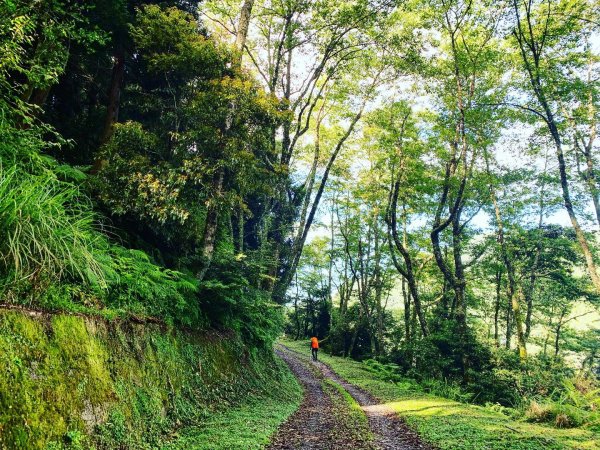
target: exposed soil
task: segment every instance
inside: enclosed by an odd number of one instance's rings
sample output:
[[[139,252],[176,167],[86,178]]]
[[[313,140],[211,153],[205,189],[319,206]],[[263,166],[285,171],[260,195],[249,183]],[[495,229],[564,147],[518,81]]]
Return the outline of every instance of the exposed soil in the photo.
[[[363,390],[345,381],[336,374],[324,363],[311,361],[307,358],[281,345],[276,352],[288,365],[303,386],[305,393],[303,402],[299,408],[278,431],[268,448],[272,450],[293,449],[311,450],[350,449],[410,450],[433,449],[428,445],[422,442],[416,434],[408,428],[392,409],[379,402]],[[349,426],[335,414],[336,407],[330,396],[326,394],[323,388],[323,379],[329,379],[340,385],[359,403],[367,418],[373,438],[371,442],[358,439],[350,432],[341,432]]]

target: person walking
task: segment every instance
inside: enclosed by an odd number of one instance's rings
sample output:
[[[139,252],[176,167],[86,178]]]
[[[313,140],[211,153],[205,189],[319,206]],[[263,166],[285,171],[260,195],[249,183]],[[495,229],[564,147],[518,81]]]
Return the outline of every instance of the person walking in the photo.
[[[311,345],[312,359],[313,361],[317,361],[317,357],[319,346],[319,341],[317,337],[312,337],[311,340]]]

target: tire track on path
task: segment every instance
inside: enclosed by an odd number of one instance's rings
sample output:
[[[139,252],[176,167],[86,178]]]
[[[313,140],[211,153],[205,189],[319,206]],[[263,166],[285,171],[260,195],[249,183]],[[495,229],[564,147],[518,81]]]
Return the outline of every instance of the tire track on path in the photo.
[[[431,446],[422,442],[416,433],[408,428],[392,408],[376,400],[372,395],[342,379],[328,366],[321,362],[311,362],[308,357],[279,344],[276,352],[288,365],[305,389],[305,398],[297,412],[292,415],[275,436],[273,442],[267,449],[272,450],[289,450],[296,449],[309,450],[358,449],[398,450],[432,450]],[[328,379],[342,386],[359,404],[367,417],[370,429],[373,435],[373,442],[367,445],[363,442],[355,442],[345,439],[335,432],[336,425],[334,411],[335,406],[323,389],[322,384],[323,379]]]
[[[268,450],[324,450],[364,448],[365,447],[355,447],[336,431],[336,416],[334,412],[334,406],[330,396],[324,391],[320,373],[289,351],[284,351],[277,349],[276,354],[283,359],[300,382],[304,390],[304,398],[299,408],[282,426],[275,435]]]

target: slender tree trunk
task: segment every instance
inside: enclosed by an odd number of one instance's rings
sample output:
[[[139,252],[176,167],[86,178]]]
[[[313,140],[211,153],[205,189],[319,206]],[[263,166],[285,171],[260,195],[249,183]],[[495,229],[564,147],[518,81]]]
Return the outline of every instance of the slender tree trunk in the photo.
[[[300,325],[301,327],[300,321],[298,303],[298,297],[296,296],[295,295],[294,302],[295,319],[296,327],[295,340],[299,340],[300,330]]]
[[[452,222],[452,226],[454,267],[454,287],[456,307],[455,316],[457,327],[458,340],[461,347],[461,359],[463,375],[466,378],[469,365],[469,356],[466,347],[468,337],[467,316],[466,293],[466,281],[464,273],[464,268],[462,260],[462,233],[460,225],[461,209],[455,215]]]
[[[406,279],[413,302],[414,308],[417,315],[423,336],[427,337],[429,334],[427,323],[420,300],[412,257],[408,249],[407,243],[406,222],[404,229],[402,242],[398,234],[397,223],[397,205],[400,187],[400,183],[396,182],[393,188],[388,216],[388,228],[392,238],[389,243],[390,247],[390,251],[394,265],[400,274]],[[395,256],[394,248],[400,253],[404,261],[404,268],[400,265]],[[392,248],[392,239],[394,244]]]
[[[214,253],[219,222],[219,204],[222,197],[225,173],[222,168],[217,171],[214,177],[211,202],[207,210],[201,253],[202,259],[202,267],[197,274],[199,281],[203,279],[212,262],[212,258]]]
[[[414,343],[416,342],[416,336],[418,328],[417,325],[417,315],[414,307],[411,311],[411,319],[410,332],[411,334],[409,340]],[[410,363],[410,367],[414,368],[416,365],[416,360],[417,356],[414,350],[414,347],[412,347],[409,353]]]
[[[505,348],[509,350],[511,348],[512,332],[512,323],[513,325],[512,316],[512,304],[509,298],[509,300],[506,307],[506,337]]]
[[[241,206],[238,210],[237,217],[238,221],[237,226],[238,230],[238,234],[236,242],[237,244],[237,253],[243,253],[244,251],[245,224],[244,211]]]
[[[404,318],[405,336],[406,342],[409,346],[411,344],[410,339],[410,320],[411,314],[410,295],[406,288],[406,279],[402,276],[401,285],[404,307]]]
[[[375,228],[375,267],[374,282],[375,294],[374,296],[376,312],[376,341],[377,345],[376,354],[378,355],[383,353],[383,327],[384,313],[382,303],[382,298],[383,282],[381,272],[381,260],[380,237],[380,230],[377,225]]]
[[[369,325],[368,330],[369,328],[370,349],[370,353],[372,357],[377,357],[377,349],[376,336],[375,338],[376,333],[372,331],[374,327],[371,322],[372,321],[369,321]]]
[[[330,236],[330,251],[328,267],[328,300],[332,311],[333,309],[333,296],[332,292],[333,284],[333,264],[334,260],[335,240],[335,229],[333,225],[334,223],[334,210],[333,203],[336,199],[332,199],[332,204],[330,214],[330,229],[331,227]]]
[[[113,66],[111,80],[107,96],[108,100],[103,129],[99,139],[100,147],[109,141],[113,133],[115,124],[118,122],[120,102],[121,93],[124,80],[125,70],[125,52],[123,48],[119,48],[115,53],[113,57]],[[90,173],[94,174],[99,172],[106,164],[105,160],[97,156],[95,159]]]
[[[108,93],[108,101],[103,130],[101,135],[100,142],[102,144],[106,143],[110,138],[113,132],[114,124],[118,121],[118,117],[120,104],[120,99],[125,70],[125,53],[123,49],[119,49],[115,54],[111,82]]]
[[[360,327],[362,323],[363,319],[362,313],[359,313],[359,316],[354,329],[350,343],[350,345],[347,352],[346,357],[352,357],[352,353],[353,353],[357,338]]]
[[[554,350],[555,348],[554,356],[557,357],[559,353],[560,349],[560,335],[563,323],[563,320],[566,314],[566,309],[562,309],[559,318],[557,325],[556,323],[555,333],[555,337]]]
[[[512,300],[512,304],[513,314],[515,318],[515,322],[517,330],[517,335],[519,350],[519,354],[521,361],[525,361],[527,358],[527,354],[526,341],[521,314],[521,300],[522,294],[520,288],[513,296]]]
[[[505,266],[508,280],[508,286],[507,290],[508,298],[512,308],[517,332],[520,359],[524,361],[527,357],[526,341],[521,313],[520,301],[520,291],[517,287],[514,268],[512,262],[512,256],[508,248],[505,237],[503,220],[497,199],[494,186],[491,181],[489,187],[491,201],[494,207],[497,229],[497,240],[500,245],[502,258]],[[484,151],[484,155],[488,176],[491,176],[487,151]]]
[[[537,276],[537,272],[540,261],[542,246],[542,231],[545,206],[545,177],[547,169],[548,158],[546,153],[543,175],[543,182],[540,191],[540,195],[538,221],[538,234],[534,259],[530,269],[529,278],[529,282],[525,291],[525,301],[527,308],[525,323],[525,337],[528,339],[530,335],[532,326],[533,298]]]
[[[501,290],[502,276],[502,272],[498,269],[496,272],[496,296],[494,308],[494,341],[496,346],[499,346],[499,316],[501,301]]]

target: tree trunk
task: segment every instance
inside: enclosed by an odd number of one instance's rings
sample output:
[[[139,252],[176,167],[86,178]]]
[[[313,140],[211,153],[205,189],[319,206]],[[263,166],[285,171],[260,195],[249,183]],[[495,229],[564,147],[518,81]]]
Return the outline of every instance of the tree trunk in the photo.
[[[418,317],[422,333],[424,337],[428,336],[429,332],[426,320],[420,300],[412,257],[409,251],[408,252],[406,226],[404,230],[402,242],[398,234],[397,223],[397,205],[400,187],[400,183],[396,182],[392,191],[391,202],[388,209],[387,217],[389,230],[393,239],[394,247],[401,255],[404,261],[404,268],[400,265],[395,256],[391,238],[389,243],[392,260],[396,268],[406,281],[408,285],[413,302],[415,311]]]
[[[563,323],[564,316],[566,315],[566,311],[564,308],[562,311],[555,329],[555,337],[554,350],[555,348],[554,356],[557,357],[559,353],[560,347],[560,335]]]
[[[530,269],[529,280],[525,294],[525,301],[527,308],[525,323],[525,337],[529,338],[531,332],[532,324],[533,301],[533,297],[537,275],[537,271],[540,260],[542,248],[542,229],[544,216],[545,200],[545,177],[547,169],[548,158],[546,153],[543,176],[544,175],[543,181],[544,180],[540,190],[539,213],[538,220],[538,239],[536,245],[534,260]]]
[[[401,282],[401,286],[403,299],[404,309],[404,317],[405,337],[406,343],[410,345],[409,335],[410,337],[410,313],[411,309],[410,304],[410,295],[406,288],[406,279],[402,276]]]
[[[362,317],[362,313],[359,313],[359,316],[355,326],[355,328],[352,334],[351,342],[347,352],[344,357],[352,357],[352,353],[353,353],[357,338],[360,327],[362,323],[363,318]]]
[[[300,335],[300,325],[301,327],[300,321],[298,303],[298,298],[297,295],[294,299],[294,303],[295,319],[296,327],[295,340],[298,340]]]
[[[196,277],[201,281],[204,277],[212,262],[219,222],[219,216],[223,191],[225,174],[225,169],[222,165],[217,168],[217,173],[213,180],[211,192],[210,194],[213,198],[208,207],[203,235],[202,248],[201,252],[202,258],[202,267]],[[234,68],[241,68],[243,52],[245,47],[248,29],[254,0],[245,0],[241,10],[236,37],[236,49],[237,55],[233,62]],[[235,101],[231,101],[225,123],[221,145],[224,149],[227,144],[237,106]]]
[[[509,351],[511,347],[512,333],[512,305],[509,298],[509,302],[507,303],[506,312],[506,337],[505,348]]]
[[[513,0],[514,9],[517,20],[517,27],[514,32],[518,42],[522,57],[534,94],[543,110],[543,113],[539,113],[543,118],[554,142],[558,164],[560,182],[564,206],[568,214],[578,242],[584,257],[589,274],[596,291],[600,294],[600,279],[590,246],[580,225],[572,203],[568,178],[561,137],[557,123],[545,93],[542,78],[542,70],[540,69],[541,53],[543,46],[533,38],[538,32],[533,29],[534,25],[531,19],[533,5],[531,1],[525,4],[527,18],[525,31],[521,20],[519,4],[517,0]],[[544,34],[539,39],[545,40],[548,36]]]
[[[214,253],[219,222],[219,205],[223,190],[224,178],[224,170],[220,169],[217,173],[213,185],[213,189],[211,193],[212,199],[207,211],[204,230],[201,254],[202,258],[202,267],[197,274],[197,279],[202,281],[211,264]]]
[[[35,89],[31,95],[29,102],[34,105],[35,105],[41,109],[45,103],[51,89],[51,85],[41,89]]]
[[[110,85],[107,95],[108,99],[107,108],[102,132],[100,138],[99,145],[101,146],[107,143],[110,139],[113,133],[115,125],[118,121],[120,103],[120,99],[125,73],[125,49],[119,48],[115,53],[113,57],[114,60]],[[96,174],[106,165],[106,161],[96,155],[90,174]]]
[[[254,0],[245,0],[241,9],[240,13],[240,17],[238,23],[238,28],[236,36],[235,46],[238,53],[237,62],[238,65],[241,65],[242,56],[244,50],[253,7]]]
[[[375,267],[374,282],[375,294],[374,296],[376,312],[376,342],[377,344],[376,355],[383,354],[383,329],[384,313],[382,301],[383,282],[381,272],[381,261],[380,238],[380,230],[378,226],[375,229]]]
[[[523,326],[519,299],[520,295],[520,289],[518,293],[517,288],[514,269],[512,262],[512,257],[505,239],[504,231],[503,220],[497,199],[494,186],[491,181],[489,187],[491,201],[494,207],[497,229],[497,240],[500,245],[502,258],[505,266],[508,280],[508,284],[507,291],[508,299],[512,307],[514,320],[516,325],[520,359],[523,361],[527,358],[526,341]],[[484,155],[488,176],[491,178],[488,155],[484,150]]]
[[[496,272],[496,297],[494,309],[494,341],[496,346],[499,346],[499,314],[501,302],[501,293],[502,273],[499,269]]]
[[[467,370],[469,367],[469,355],[466,348],[468,337],[467,315],[466,294],[466,281],[464,273],[464,266],[462,260],[462,233],[460,225],[460,220],[462,209],[461,207],[454,216],[452,223],[452,236],[453,238],[452,245],[454,264],[454,287],[456,307],[455,312],[455,318],[457,326],[458,342],[460,346],[463,377],[467,378]]]

